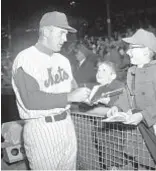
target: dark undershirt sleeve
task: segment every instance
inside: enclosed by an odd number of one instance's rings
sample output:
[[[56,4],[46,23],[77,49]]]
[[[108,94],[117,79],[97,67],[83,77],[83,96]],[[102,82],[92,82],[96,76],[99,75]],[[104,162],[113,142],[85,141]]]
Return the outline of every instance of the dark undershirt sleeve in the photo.
[[[64,108],[67,104],[67,93],[54,94],[50,93],[46,93],[39,90],[39,86],[36,80],[31,76],[24,72],[25,71],[21,68],[19,68],[14,76],[15,83],[17,87],[21,98],[23,102],[23,103],[28,110],[47,110],[55,108]]]

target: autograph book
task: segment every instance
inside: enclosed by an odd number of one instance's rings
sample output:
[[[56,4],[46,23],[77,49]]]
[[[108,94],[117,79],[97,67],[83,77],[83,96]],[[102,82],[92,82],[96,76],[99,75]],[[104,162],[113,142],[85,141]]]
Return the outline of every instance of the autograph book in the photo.
[[[110,97],[111,99],[111,97],[119,95],[123,93],[123,88],[118,88],[116,89],[108,87],[104,85],[105,86],[101,85],[103,86],[99,85],[95,85],[91,91],[90,95],[87,101],[85,101],[86,104],[91,105],[92,105],[98,102],[98,100],[105,97]]]

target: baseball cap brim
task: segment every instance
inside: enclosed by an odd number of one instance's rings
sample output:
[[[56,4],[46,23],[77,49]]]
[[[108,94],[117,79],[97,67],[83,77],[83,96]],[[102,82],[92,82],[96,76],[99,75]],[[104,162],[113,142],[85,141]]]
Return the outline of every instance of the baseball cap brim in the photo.
[[[66,26],[57,26],[63,29],[65,29],[69,31],[71,33],[76,33],[78,31],[72,27],[68,25]]]
[[[123,41],[130,44],[138,44],[140,42],[138,42],[132,37],[128,37],[126,38],[122,38]]]

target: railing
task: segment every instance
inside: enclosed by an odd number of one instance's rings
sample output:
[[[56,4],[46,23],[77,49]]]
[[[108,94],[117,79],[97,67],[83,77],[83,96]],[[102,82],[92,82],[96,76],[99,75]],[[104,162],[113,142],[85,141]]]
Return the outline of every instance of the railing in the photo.
[[[78,142],[78,146],[77,169],[80,170],[143,170],[156,170],[156,164],[152,158],[137,127],[129,125],[125,125],[121,123],[105,123],[101,121],[103,119],[102,116],[90,115],[86,113],[78,112],[72,112],[72,116],[75,126]]]

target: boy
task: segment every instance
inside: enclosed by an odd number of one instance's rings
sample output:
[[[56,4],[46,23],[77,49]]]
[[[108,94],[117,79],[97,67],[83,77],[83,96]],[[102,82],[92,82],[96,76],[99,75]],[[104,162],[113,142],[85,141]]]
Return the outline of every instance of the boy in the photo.
[[[120,82],[122,81],[117,80],[117,76],[115,64],[109,61],[101,61],[97,64],[98,68],[96,76],[96,81],[100,84],[93,87],[96,89],[99,89],[96,93],[97,98],[98,97],[104,92],[111,91],[122,88],[124,87],[124,83]],[[106,105],[107,106],[112,106],[118,98],[118,94],[111,96],[103,97],[97,100],[95,104],[101,103]],[[101,90],[100,87],[101,87],[102,87]],[[96,107],[95,111],[97,109]]]
[[[128,134],[126,147],[125,152],[127,156],[133,158],[138,165],[139,169],[141,168],[146,169],[155,167],[154,160],[156,161],[156,145],[156,141],[154,132],[156,123],[156,73],[155,75],[156,67],[156,61],[154,60],[154,56],[156,52],[156,38],[153,33],[147,31],[143,29],[139,29],[132,37],[122,39],[127,43],[129,43],[129,48],[127,53],[130,57],[131,64],[135,65],[128,70],[127,79],[127,88],[124,94],[120,96],[119,100],[114,104],[125,112],[129,110],[133,113],[129,118],[125,124],[138,125],[141,133],[143,137],[146,144],[142,149],[146,149],[143,154],[139,151],[135,150],[136,146],[139,142],[139,136],[137,131],[137,137],[134,137],[134,134]],[[131,143],[130,140],[134,140]],[[148,146],[148,151],[147,149]]]
[[[99,159],[100,163],[102,163],[101,167],[104,169],[109,169],[114,166],[116,166],[117,165],[115,163],[119,164],[117,166],[122,166],[124,162],[122,158],[123,154],[123,147],[120,143],[119,145],[118,143],[124,135],[124,132],[118,130],[121,129],[114,124],[101,123],[101,117],[94,120],[94,127],[95,131],[93,131],[95,139],[96,148],[99,155]],[[103,86],[105,86],[105,90],[116,90],[114,89],[124,88],[124,83],[118,80],[117,79],[116,69],[115,64],[109,61],[102,61],[98,63],[98,68],[96,76],[96,80],[101,85],[97,85],[98,87]],[[102,98],[97,101],[98,105],[91,110],[87,112],[87,113],[100,116],[105,116],[107,111],[108,111],[110,106],[111,108],[118,99],[119,95],[117,94],[118,95]],[[112,155],[111,149],[121,149],[120,151],[114,150],[114,154]],[[119,157],[113,159],[114,155]],[[111,143],[116,141],[115,145]],[[103,104],[98,104],[99,102]],[[104,90],[104,89],[100,89],[103,90]]]

